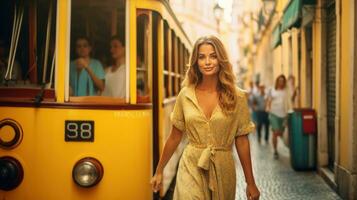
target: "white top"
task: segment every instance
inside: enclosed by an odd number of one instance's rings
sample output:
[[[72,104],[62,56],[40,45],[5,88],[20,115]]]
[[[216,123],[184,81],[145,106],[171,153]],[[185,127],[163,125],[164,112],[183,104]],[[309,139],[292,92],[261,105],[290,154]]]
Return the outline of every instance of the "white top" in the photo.
[[[102,96],[106,96],[115,97],[125,98],[126,92],[126,69],[125,64],[122,64],[113,73],[112,68],[113,67],[109,67],[106,71],[105,78],[105,87]]]
[[[289,104],[288,98],[289,98],[286,90],[275,90],[274,88],[270,90],[271,103],[270,112],[275,115],[282,118],[286,116],[288,111],[288,102]]]

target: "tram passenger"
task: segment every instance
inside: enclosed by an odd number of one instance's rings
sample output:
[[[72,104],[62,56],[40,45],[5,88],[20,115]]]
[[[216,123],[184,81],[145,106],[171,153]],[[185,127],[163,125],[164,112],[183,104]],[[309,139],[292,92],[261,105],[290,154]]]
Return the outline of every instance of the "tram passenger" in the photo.
[[[0,39],[0,85],[16,83],[17,81],[22,80],[22,72],[20,64],[15,59],[14,62],[12,72],[11,80],[9,80],[10,78],[9,73],[7,77],[5,77],[6,75],[8,64],[9,59],[8,56],[8,46],[4,40]]]
[[[126,92],[126,77],[125,54],[125,40],[118,36],[113,36],[110,41],[110,50],[112,61],[112,65],[106,68],[105,73],[105,87],[102,96],[107,96],[114,97],[125,98]]]
[[[246,194],[248,199],[253,200],[259,199],[260,194],[254,179],[251,162],[249,140],[247,135],[254,130],[254,125],[251,121],[245,92],[235,86],[235,79],[231,65],[228,60],[227,53],[219,39],[213,36],[200,37],[196,42],[190,61],[190,65],[184,81],[184,85],[177,97],[174,109],[171,115],[172,129],[163,151],[154,176],[151,181],[153,189],[156,192],[162,188],[163,172],[164,168],[182,139],[183,134],[187,135],[189,143],[185,148],[179,164],[174,195],[174,200],[196,199],[235,200],[236,181],[235,168],[232,152],[232,144],[234,144],[241,162],[247,184]]]
[[[99,94],[104,88],[104,78],[105,74],[102,65],[99,60],[91,58],[91,54],[92,48],[90,41],[87,37],[83,36],[78,37],[75,43],[77,58],[70,63],[70,88],[71,86],[70,94],[73,96],[94,96]]]

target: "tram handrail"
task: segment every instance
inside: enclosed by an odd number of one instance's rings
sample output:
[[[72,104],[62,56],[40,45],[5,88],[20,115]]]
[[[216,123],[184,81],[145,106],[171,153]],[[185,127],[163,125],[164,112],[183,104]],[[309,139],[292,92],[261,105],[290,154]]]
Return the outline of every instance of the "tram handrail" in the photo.
[[[24,11],[24,5],[20,5],[19,12],[16,5],[15,3],[15,5],[13,29],[12,33],[10,49],[9,60],[6,73],[5,76],[5,80],[12,80],[12,75],[14,62],[16,55],[17,45],[21,30],[23,17]]]
[[[50,1],[50,6],[48,16],[47,26],[46,35],[45,52],[43,67],[43,70],[42,83],[44,83],[45,85],[46,81],[47,70],[48,54],[49,44],[49,40],[51,36],[50,29],[51,31],[52,19],[52,15],[53,9],[52,2],[54,1]]]

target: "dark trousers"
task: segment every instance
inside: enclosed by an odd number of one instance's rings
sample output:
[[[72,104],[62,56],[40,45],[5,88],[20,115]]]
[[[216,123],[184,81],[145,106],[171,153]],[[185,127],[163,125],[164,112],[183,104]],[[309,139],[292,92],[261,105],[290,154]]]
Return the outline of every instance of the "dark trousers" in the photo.
[[[268,141],[269,137],[269,126],[268,113],[264,111],[256,111],[256,117],[257,121],[256,122],[257,128],[258,140],[260,141],[261,136],[261,132],[263,125],[265,129],[265,140]]]

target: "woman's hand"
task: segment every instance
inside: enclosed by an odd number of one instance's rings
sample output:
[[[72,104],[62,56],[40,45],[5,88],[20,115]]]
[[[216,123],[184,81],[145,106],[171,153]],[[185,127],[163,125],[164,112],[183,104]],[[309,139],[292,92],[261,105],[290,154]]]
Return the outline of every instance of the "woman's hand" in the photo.
[[[259,200],[260,194],[260,193],[256,185],[254,184],[248,184],[246,190],[247,199],[250,200]]]
[[[86,60],[82,58],[78,58],[76,61],[76,65],[78,69],[86,69],[88,66],[88,64]]]
[[[152,186],[152,189],[155,193],[159,191],[162,187],[163,178],[162,173],[154,173],[156,174],[152,177],[150,182]]]

